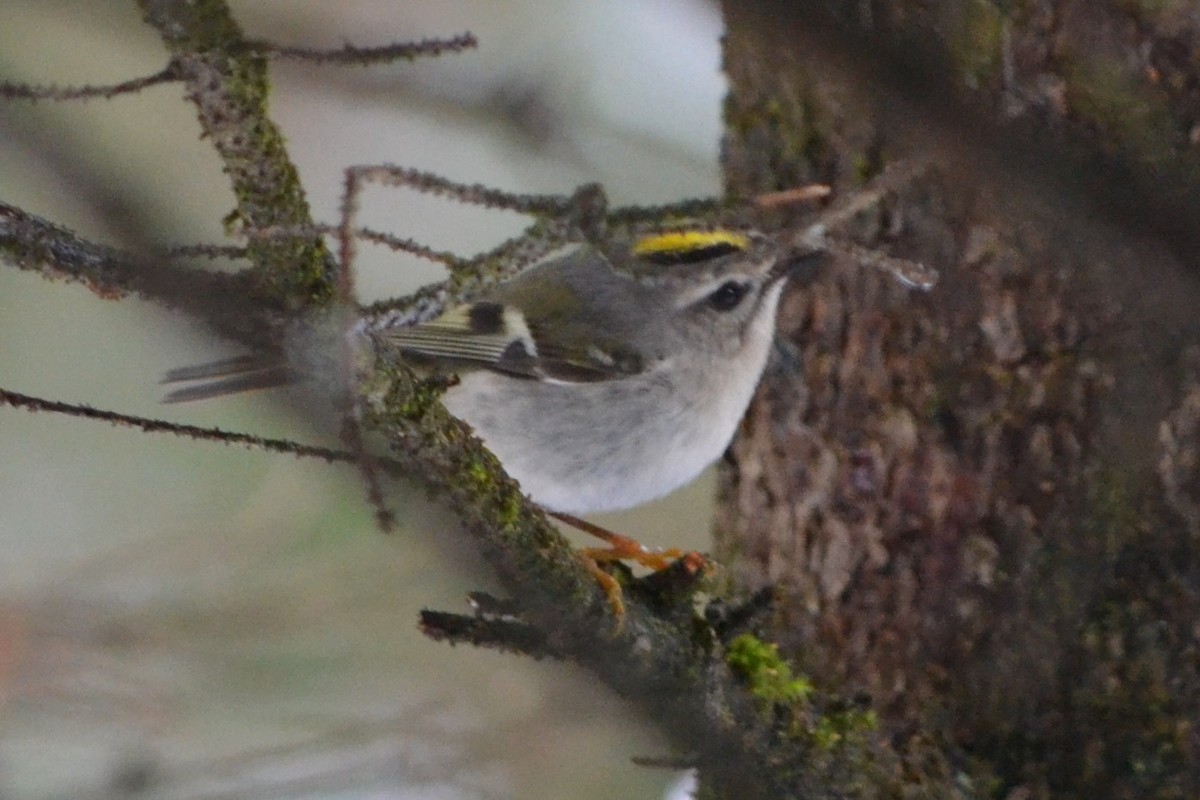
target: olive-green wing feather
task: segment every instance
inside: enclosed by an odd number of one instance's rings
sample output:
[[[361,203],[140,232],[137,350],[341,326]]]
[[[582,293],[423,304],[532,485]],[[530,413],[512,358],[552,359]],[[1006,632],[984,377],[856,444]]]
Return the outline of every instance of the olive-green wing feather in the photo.
[[[571,341],[569,325],[548,326],[528,319],[517,309],[492,301],[482,301],[452,309],[432,321],[415,326],[389,329],[380,337],[408,358],[421,362],[444,364],[450,368],[476,367],[489,369],[519,377],[573,383],[609,380],[636,374],[642,370],[642,360],[633,353],[595,342]],[[551,326],[559,335],[557,339],[548,332]]]

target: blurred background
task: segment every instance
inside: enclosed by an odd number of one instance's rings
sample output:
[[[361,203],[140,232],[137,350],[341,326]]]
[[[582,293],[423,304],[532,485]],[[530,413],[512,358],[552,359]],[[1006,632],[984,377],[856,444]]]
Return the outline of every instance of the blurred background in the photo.
[[[663,796],[680,776],[634,766],[629,757],[669,752],[653,727],[573,667],[432,644],[415,630],[421,607],[463,611],[468,590],[495,587],[449,516],[415,491],[397,490],[390,499],[403,527],[391,537],[378,532],[355,470],[0,408],[0,798],[123,797],[563,798]],[[409,2],[398,0],[248,0],[230,3],[249,35],[285,44],[329,48],[475,33],[481,46],[464,54],[371,69],[274,64],[272,115],[286,135],[318,219],[334,222],[345,166],[387,161],[512,191],[566,193],[582,182],[602,181],[614,203],[654,203],[717,194],[720,125],[719,14],[715,4],[696,0]],[[0,104],[0,199],[107,243],[136,248],[222,240],[221,218],[234,206],[228,186],[177,84],[110,101]],[[175,406],[161,406],[159,378],[169,369],[239,352],[145,303],[104,301],[83,290],[0,266],[0,385],[14,391],[122,412],[308,441],[331,442],[329,422],[290,413],[287,392],[269,392]],[[166,61],[156,32],[142,23],[134,3],[0,0],[0,81],[69,85],[113,83],[156,72]],[[522,219],[388,189],[371,189],[363,199],[363,223],[467,255],[498,243],[521,228]],[[596,518],[654,544],[707,549],[712,480],[708,476],[687,490],[635,513]],[[364,248],[357,275],[363,301],[398,295],[438,277],[438,267]]]

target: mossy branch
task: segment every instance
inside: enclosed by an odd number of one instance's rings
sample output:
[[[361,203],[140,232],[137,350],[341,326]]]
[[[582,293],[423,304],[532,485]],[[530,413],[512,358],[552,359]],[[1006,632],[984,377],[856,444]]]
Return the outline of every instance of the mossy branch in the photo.
[[[225,2],[218,0],[138,0],[146,22],[159,31],[187,97],[196,109],[203,136],[215,148],[232,183],[236,204],[229,223],[248,229],[311,227],[314,221],[295,167],[288,155],[282,134],[266,112],[269,90],[266,59],[247,45],[245,37]],[[271,297],[289,311],[329,305],[335,298],[334,263],[321,238],[315,235],[311,238],[251,239],[246,252],[265,297]]]

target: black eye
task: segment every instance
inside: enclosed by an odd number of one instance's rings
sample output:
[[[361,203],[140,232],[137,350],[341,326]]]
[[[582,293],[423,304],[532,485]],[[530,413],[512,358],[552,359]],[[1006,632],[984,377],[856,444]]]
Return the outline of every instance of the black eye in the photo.
[[[748,292],[751,287],[748,283],[730,280],[722,284],[708,296],[708,304],[717,311],[730,311],[738,305]]]

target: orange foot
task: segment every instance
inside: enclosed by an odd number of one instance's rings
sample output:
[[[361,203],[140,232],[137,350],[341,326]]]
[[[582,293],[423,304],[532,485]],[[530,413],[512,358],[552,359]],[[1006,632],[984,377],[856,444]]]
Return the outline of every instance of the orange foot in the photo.
[[[690,574],[700,574],[708,564],[702,554],[677,548],[661,549],[649,549],[635,539],[617,533],[569,514],[557,512],[548,512],[554,517],[607,543],[608,547],[586,548],[580,554],[587,568],[603,589],[610,606],[618,620],[618,627],[623,625],[626,611],[620,584],[611,574],[603,569],[599,564],[617,561],[631,561],[657,572],[667,569],[678,561],[682,561]]]

